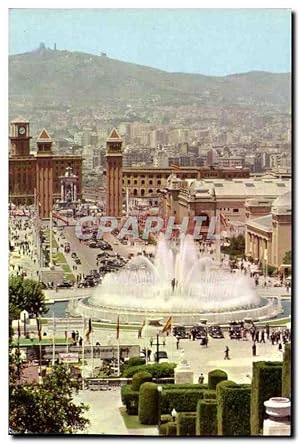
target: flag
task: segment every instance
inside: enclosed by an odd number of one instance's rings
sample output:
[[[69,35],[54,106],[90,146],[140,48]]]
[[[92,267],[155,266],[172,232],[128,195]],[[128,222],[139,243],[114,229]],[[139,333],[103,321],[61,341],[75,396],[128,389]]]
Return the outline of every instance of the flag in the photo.
[[[164,333],[170,330],[172,326],[172,316],[170,316],[163,328],[162,331],[162,333]]]
[[[89,318],[88,325],[88,329],[86,333],[86,338],[89,339],[89,337],[92,331],[93,331],[92,326],[92,322],[91,318]]]
[[[223,227],[228,228],[228,224],[225,217],[221,212],[219,215],[219,220],[221,225],[223,225]]]
[[[69,224],[68,220],[61,216],[60,214],[53,211],[52,212],[52,217],[59,220],[63,222],[67,225],[69,225]]]
[[[37,326],[38,334],[38,338],[40,342],[42,339],[41,332],[42,334],[41,327],[41,322],[39,318],[36,318]]]
[[[171,169],[179,171],[180,170],[182,169],[177,165],[175,164],[171,164]]]
[[[116,328],[116,339],[119,339],[120,327],[119,316],[118,316]]]

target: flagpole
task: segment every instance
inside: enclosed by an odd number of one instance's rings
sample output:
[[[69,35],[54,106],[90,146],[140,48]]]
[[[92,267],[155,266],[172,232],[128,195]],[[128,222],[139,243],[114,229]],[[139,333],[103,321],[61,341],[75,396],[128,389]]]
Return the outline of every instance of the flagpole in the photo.
[[[85,317],[83,317],[83,324],[82,341],[82,373],[81,371],[82,379],[82,390],[84,390],[85,386],[84,382],[84,378],[85,360],[85,338]]]
[[[92,379],[94,376],[94,359],[93,344],[93,328],[91,331],[91,352],[92,368]]]
[[[120,377],[120,341],[118,337],[118,362],[117,360],[118,364],[117,362],[118,370],[118,377]]]
[[[52,213],[52,209],[50,212],[50,264],[49,264],[51,269],[53,265],[53,253],[52,249],[53,237],[52,228],[53,230],[52,224],[53,226]]]

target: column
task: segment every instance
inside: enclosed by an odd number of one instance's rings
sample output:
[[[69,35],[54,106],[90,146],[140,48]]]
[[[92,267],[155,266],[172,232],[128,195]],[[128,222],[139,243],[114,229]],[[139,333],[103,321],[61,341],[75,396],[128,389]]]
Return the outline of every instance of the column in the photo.
[[[66,200],[64,198],[64,185],[62,181],[61,184],[61,201],[62,201]]]
[[[73,200],[76,201],[77,201],[77,187],[75,183],[74,182],[73,193]]]

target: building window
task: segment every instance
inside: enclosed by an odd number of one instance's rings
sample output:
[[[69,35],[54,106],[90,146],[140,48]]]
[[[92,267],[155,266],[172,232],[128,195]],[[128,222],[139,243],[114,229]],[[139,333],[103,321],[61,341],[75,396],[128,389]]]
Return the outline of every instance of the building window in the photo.
[[[137,185],[137,180],[134,180],[134,184]]]
[[[144,185],[145,184],[145,180],[141,180],[141,184]]]
[[[234,214],[235,213],[239,212],[239,209],[233,209]]]
[[[132,184],[131,183],[130,179],[128,179],[127,182],[128,185]]]
[[[161,185],[161,180],[158,180],[157,183],[159,185]]]
[[[149,185],[152,185],[153,183],[153,181],[151,180],[149,180]]]
[[[133,191],[133,195],[136,196],[137,194],[137,189],[134,189]]]
[[[152,194],[153,192],[153,190],[151,189],[149,189],[149,194]]]
[[[145,194],[145,190],[143,189],[141,189],[141,196],[144,196]]]

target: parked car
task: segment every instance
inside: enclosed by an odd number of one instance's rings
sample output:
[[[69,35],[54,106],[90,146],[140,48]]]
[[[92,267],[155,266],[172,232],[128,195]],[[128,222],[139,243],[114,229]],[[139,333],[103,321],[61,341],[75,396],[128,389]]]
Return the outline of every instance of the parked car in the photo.
[[[71,257],[74,258],[78,257],[77,256],[77,254],[78,253],[75,252],[71,253]]]
[[[184,326],[174,326],[173,329],[173,334],[174,336],[179,338],[182,339],[188,338],[188,333],[185,328]]]
[[[68,281],[64,281],[56,286],[58,287],[56,288],[71,288],[73,286],[72,282]]]
[[[214,326],[210,326],[208,330],[209,335],[213,338],[224,338],[224,335],[222,329],[219,325],[212,325]]]
[[[162,363],[165,362],[169,362],[168,356],[166,351],[159,351],[154,353],[154,362]]]
[[[194,331],[195,338],[198,339],[202,339],[207,337],[207,328],[203,326],[198,325],[194,326],[193,327],[191,330],[192,336]]]

